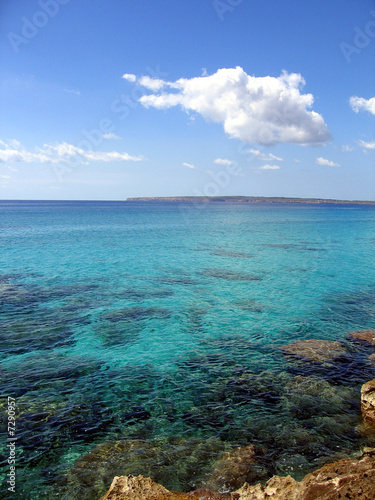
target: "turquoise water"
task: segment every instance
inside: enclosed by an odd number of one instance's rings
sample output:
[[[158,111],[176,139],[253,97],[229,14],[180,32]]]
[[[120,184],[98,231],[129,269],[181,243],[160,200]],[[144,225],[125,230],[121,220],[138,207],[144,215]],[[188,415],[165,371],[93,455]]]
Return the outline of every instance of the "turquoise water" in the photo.
[[[339,453],[357,450],[363,438],[355,429],[359,421],[359,386],[375,376],[366,348],[349,342],[347,332],[375,327],[375,207],[362,205],[240,204],[209,204],[85,202],[0,202],[0,325],[2,418],[6,419],[7,396],[15,397],[17,408],[17,498],[100,498],[114,474],[95,456],[85,455],[102,443],[133,440],[154,449],[147,462],[138,462],[123,473],[151,473],[168,487],[183,491],[201,483],[208,454],[195,455],[191,448],[208,446],[212,460],[223,450],[251,443],[260,444],[267,452],[268,473],[303,474]],[[313,338],[342,341],[353,355],[347,363],[327,367],[312,363],[289,363],[278,348],[293,341]],[[173,448],[170,439],[185,440],[186,450],[175,461],[175,467],[165,478],[160,470],[169,470],[161,448]],[[87,456],[90,469],[104,478],[101,484],[89,487],[79,468]],[[1,442],[3,498],[8,496],[6,480],[8,452],[5,433]],[[318,395],[311,394],[311,384],[320,383]],[[188,475],[185,464],[194,454],[194,460]]]

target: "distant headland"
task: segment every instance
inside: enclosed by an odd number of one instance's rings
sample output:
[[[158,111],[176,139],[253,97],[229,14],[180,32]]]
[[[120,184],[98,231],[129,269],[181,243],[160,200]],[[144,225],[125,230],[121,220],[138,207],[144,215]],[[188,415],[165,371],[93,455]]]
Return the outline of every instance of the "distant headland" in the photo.
[[[126,199],[127,202],[176,202],[199,203],[217,202],[223,203],[227,202],[236,203],[299,203],[322,204],[347,204],[370,205],[375,205],[375,201],[349,200],[326,199],[316,198],[299,198],[277,197],[265,197],[243,196],[178,196],[176,197],[131,197]]]

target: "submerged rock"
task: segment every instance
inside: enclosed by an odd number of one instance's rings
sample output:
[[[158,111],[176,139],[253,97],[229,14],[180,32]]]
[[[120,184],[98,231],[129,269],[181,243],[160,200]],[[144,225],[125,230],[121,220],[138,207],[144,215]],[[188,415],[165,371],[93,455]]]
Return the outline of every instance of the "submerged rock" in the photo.
[[[301,358],[312,361],[322,363],[330,362],[338,358],[347,356],[348,352],[344,346],[340,342],[316,339],[309,339],[311,340],[296,341],[290,344],[279,347],[285,355],[291,355],[297,358]]]
[[[213,471],[206,482],[207,487],[219,492],[226,492],[238,488],[246,482],[252,483],[266,479],[269,475],[265,467],[261,465],[260,460],[264,457],[265,451],[260,447],[253,445],[240,447],[224,454],[216,463]]]
[[[210,462],[225,451],[225,444],[216,439],[180,438],[162,438],[147,441],[139,439],[115,441],[100,444],[77,460],[68,475],[66,487],[67,495],[73,491],[79,500],[90,500],[101,497],[108,488],[114,476],[143,474],[173,490],[195,489],[201,485],[201,478],[210,472]]]
[[[361,340],[370,343],[375,346],[375,330],[368,329],[366,330],[361,330],[357,331],[349,332],[349,336],[352,338]]]
[[[372,380],[363,385],[361,389],[361,406],[362,414],[365,420],[369,423],[375,425],[375,380]]]

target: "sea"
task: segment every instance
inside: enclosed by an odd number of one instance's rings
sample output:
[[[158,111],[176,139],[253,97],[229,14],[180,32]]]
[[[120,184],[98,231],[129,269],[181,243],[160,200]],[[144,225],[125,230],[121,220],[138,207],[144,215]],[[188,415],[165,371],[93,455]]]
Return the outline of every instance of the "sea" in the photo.
[[[97,500],[108,490],[114,475],[143,474],[176,491],[188,491],[206,484],[229,490],[212,471],[222,455],[255,444],[261,451],[254,478],[263,481],[275,474],[300,478],[331,460],[354,455],[371,440],[363,428],[360,416],[360,386],[375,377],[375,364],[368,359],[375,347],[352,338],[351,332],[375,328],[375,206],[362,204],[125,202],[0,201],[0,309],[1,393],[0,498]],[[309,339],[337,342],[345,352],[336,359],[287,356],[281,346]]]

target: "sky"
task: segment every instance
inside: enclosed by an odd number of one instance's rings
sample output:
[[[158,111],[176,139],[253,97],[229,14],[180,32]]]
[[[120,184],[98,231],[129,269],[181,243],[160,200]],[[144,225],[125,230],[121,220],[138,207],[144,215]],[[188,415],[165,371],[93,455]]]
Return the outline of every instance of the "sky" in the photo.
[[[117,200],[141,196],[218,196],[231,195],[329,198],[351,200],[375,200],[375,0],[2,0],[0,4],[0,199]]]

